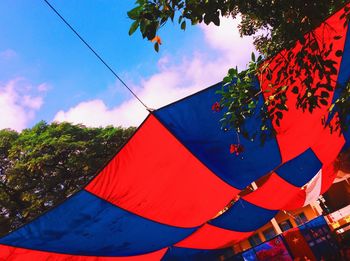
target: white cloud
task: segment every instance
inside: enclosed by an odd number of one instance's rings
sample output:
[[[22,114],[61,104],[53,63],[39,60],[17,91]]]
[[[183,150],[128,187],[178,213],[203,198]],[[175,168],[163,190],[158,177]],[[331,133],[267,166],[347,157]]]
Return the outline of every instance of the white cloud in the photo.
[[[94,127],[111,125],[118,126],[126,126],[137,125],[140,123],[138,121],[139,117],[145,117],[148,113],[139,108],[139,104],[134,102],[126,103],[122,106],[110,109],[109,110],[102,100],[97,99],[95,100],[85,101],[70,109],[67,112],[61,111],[58,112],[55,117],[55,121],[61,122],[64,121],[68,121],[76,123],[82,123],[87,126],[91,126]],[[143,113],[143,115],[138,115],[138,117],[133,117],[128,111],[132,112],[136,111],[139,113]]]
[[[7,82],[8,83],[2,84],[0,82],[0,108],[1,112],[0,115],[0,129],[6,128],[10,128],[19,131],[27,127],[29,122],[35,117],[35,113],[40,109],[43,103],[43,97],[33,94],[34,89],[32,85],[28,84],[24,79],[17,78]]]
[[[0,58],[7,59],[11,59],[17,57],[17,53],[12,49],[7,49],[0,52]]]
[[[232,67],[237,65],[240,69],[244,69],[251,55],[251,52],[255,51],[253,44],[253,37],[241,37],[237,28],[241,20],[241,19],[238,15],[237,19],[225,18],[221,19],[219,28],[211,23],[209,26],[201,25],[201,27],[204,33],[206,42],[214,49],[220,50],[222,54],[226,56],[225,60],[229,62]]]
[[[228,68],[238,65],[240,69],[245,67],[253,50],[252,37],[241,38],[238,31],[237,26],[238,22],[228,18],[221,19],[221,26],[217,27],[213,25],[207,26],[200,26],[203,33],[203,39],[197,40],[206,47],[206,51],[196,51],[192,55],[185,57],[178,63],[172,63],[173,57],[169,55],[161,57],[158,62],[158,72],[132,87],[136,91],[138,96],[151,108],[155,109],[207,87],[220,81],[225,75]],[[54,118],[54,121],[66,121],[76,123],[82,123],[88,126],[105,126],[111,124],[117,126],[138,126],[148,113],[140,104],[133,98],[114,108],[108,108],[103,100],[99,99],[82,102],[66,111],[59,111]]]
[[[42,93],[46,92],[50,90],[50,86],[46,83],[43,83],[37,86],[37,91]]]

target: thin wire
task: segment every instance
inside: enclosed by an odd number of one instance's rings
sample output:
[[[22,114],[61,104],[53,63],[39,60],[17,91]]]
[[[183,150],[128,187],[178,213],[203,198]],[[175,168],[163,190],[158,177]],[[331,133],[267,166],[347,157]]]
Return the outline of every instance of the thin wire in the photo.
[[[59,17],[74,33],[93,53],[109,70],[129,91],[146,109],[150,111],[151,109],[134,93],[131,88],[128,87],[128,86],[117,74],[104,60],[83,38],[80,35],[62,16],[48,1],[49,0],[44,0],[44,1]]]

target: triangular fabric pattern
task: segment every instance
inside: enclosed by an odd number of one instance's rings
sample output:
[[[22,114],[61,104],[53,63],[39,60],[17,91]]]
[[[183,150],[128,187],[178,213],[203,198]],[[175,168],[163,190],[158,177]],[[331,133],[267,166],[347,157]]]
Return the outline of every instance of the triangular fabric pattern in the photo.
[[[280,209],[295,209],[328,190],[336,175],[333,163],[340,151],[350,145],[350,133],[331,132],[321,124],[321,118],[326,117],[331,126],[336,120],[337,114],[328,115],[328,107],[318,108],[312,113],[295,109],[296,98],[291,90],[287,91],[289,111],[285,112],[279,124],[274,121],[269,122],[277,132],[276,137],[267,140],[262,147],[259,141],[242,138],[240,142],[245,149],[238,157],[229,153],[229,144],[237,143],[235,132],[222,130],[219,121],[223,112],[213,112],[211,106],[221,98],[216,92],[223,88],[220,83],[152,112],[118,153],[86,187],[46,213],[0,239],[0,260],[106,260],[127,261],[136,260],[199,260],[204,256],[222,252],[224,248],[247,237],[270,220]],[[336,73],[331,75],[332,91],[337,84],[343,87],[350,77],[350,33],[343,14],[350,9],[349,3],[309,34],[315,35],[319,45],[332,50],[327,55],[333,60]],[[291,75],[295,66],[293,55],[303,46],[298,42],[292,49],[283,51],[267,62],[274,68],[285,68]],[[265,75],[256,85],[263,90],[259,98],[261,107],[268,96],[266,91],[279,75],[273,74],[269,77]],[[238,194],[251,183],[269,174],[265,183],[256,190],[243,196]],[[324,80],[316,70],[312,83],[315,87]],[[248,123],[249,128],[254,129],[260,124],[253,117]],[[330,103],[340,95],[331,91],[326,103]],[[302,89],[302,78],[292,83]],[[283,84],[290,85],[287,79]]]

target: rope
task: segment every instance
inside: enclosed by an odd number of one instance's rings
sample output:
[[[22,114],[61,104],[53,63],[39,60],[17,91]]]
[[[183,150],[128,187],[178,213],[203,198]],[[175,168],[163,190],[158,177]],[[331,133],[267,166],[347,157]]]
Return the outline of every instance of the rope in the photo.
[[[66,20],[49,2],[48,0],[44,0],[44,1],[50,8],[68,27],[85,45],[85,46],[89,48],[92,52],[105,66],[122,84],[145,108],[149,111],[151,111],[141,99],[132,90],[118,75],[107,63],[81,36]]]

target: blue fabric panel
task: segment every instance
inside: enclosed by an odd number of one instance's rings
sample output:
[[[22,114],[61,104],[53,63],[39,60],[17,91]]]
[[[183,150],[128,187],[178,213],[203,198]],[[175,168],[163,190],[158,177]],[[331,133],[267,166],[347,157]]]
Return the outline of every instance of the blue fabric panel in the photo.
[[[240,198],[236,203],[223,214],[209,222],[209,223],[218,227],[233,231],[246,232],[254,231],[262,226],[268,222],[277,214],[278,210],[268,210],[257,206],[246,201]]]
[[[300,187],[304,186],[308,182],[315,176],[322,167],[322,164],[313,151],[309,148],[304,152],[297,157],[287,162],[274,171],[282,178],[295,186]]]
[[[263,146],[258,138],[253,141],[240,137],[240,143],[244,148],[244,152],[238,156],[229,153],[230,144],[238,144],[236,132],[231,130],[227,131],[221,129],[221,125],[220,120],[223,116],[223,111],[219,112],[212,111],[212,105],[222,97],[215,92],[222,89],[221,84],[218,84],[172,104],[164,107],[154,112],[155,116],[202,162],[212,171],[223,180],[238,189],[243,189],[253,181],[261,177],[271,171],[281,163],[281,159],[278,145],[275,138],[268,139]],[[260,126],[260,119],[257,115],[249,120],[247,126],[253,132],[257,130]],[[259,106],[263,106],[263,98],[261,94],[260,99]]]
[[[196,230],[194,229],[172,227],[148,220],[119,208],[85,191],[81,191],[57,207],[19,229],[0,239],[0,244],[37,250],[68,254],[98,256],[127,256],[143,254],[155,251],[176,243],[189,235]]]
[[[350,27],[348,26],[346,37],[347,37],[346,40],[344,49],[343,56],[340,68],[340,70],[338,78],[338,83],[339,85],[344,87],[346,84],[350,79]],[[346,141],[345,148],[349,148],[350,146],[350,127],[348,127],[348,129],[344,134]],[[337,88],[334,95],[333,101],[335,101],[340,95],[342,88]],[[347,115],[347,122],[350,122],[350,115]]]
[[[206,250],[194,249],[186,248],[174,247],[170,247],[162,259],[162,261],[205,261],[222,260],[226,260],[230,257],[233,256],[233,252],[232,248],[221,249],[213,250]]]
[[[340,86],[345,86],[348,81],[349,81],[350,77],[350,30],[348,26],[345,44],[343,52],[343,55],[340,67],[340,69],[338,77],[338,84],[342,85]]]
[[[333,103],[338,99],[343,89],[350,78],[350,28],[348,27],[347,31],[345,44],[344,47],[342,61],[341,61],[337,83],[339,85],[335,90],[333,97],[332,102]],[[336,111],[334,109],[330,114],[328,119],[327,122],[329,122],[333,117]]]

